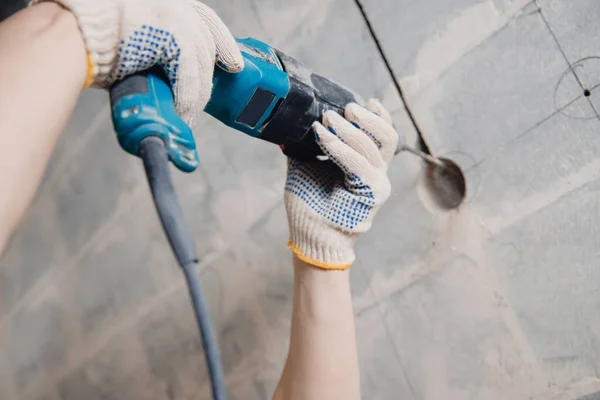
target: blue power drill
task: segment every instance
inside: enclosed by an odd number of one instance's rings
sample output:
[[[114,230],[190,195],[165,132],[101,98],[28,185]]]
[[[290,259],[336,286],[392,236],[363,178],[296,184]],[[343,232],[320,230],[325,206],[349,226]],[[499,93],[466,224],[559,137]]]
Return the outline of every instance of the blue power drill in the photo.
[[[205,111],[228,126],[252,136],[279,145],[286,155],[302,160],[315,160],[317,156],[322,154],[316,142],[311,127],[314,121],[321,119],[324,111],[333,110],[341,114],[348,103],[354,102],[363,103],[358,95],[326,78],[309,71],[294,59],[264,43],[254,39],[237,39],[245,63],[244,70],[236,74],[231,74],[217,68],[215,72],[213,93]],[[129,153],[139,156],[139,144],[143,138],[150,136],[160,136],[165,142],[170,160],[182,171],[191,172],[198,167],[198,156],[191,131],[175,113],[171,90],[160,68],[128,77],[114,85],[111,91],[112,117],[120,145]]]

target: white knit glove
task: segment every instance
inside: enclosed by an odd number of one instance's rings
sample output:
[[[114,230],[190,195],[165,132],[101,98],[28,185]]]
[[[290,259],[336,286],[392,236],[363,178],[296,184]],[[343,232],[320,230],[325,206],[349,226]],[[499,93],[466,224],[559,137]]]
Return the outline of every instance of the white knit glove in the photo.
[[[290,230],[289,248],[302,260],[321,269],[342,270],[349,268],[355,259],[354,246],[359,234],[369,230],[376,212],[389,197],[391,188],[387,173],[388,165],[392,159],[400,138],[392,125],[391,117],[379,102],[370,99],[367,110],[355,104],[348,105],[345,111],[345,119],[333,111],[326,112],[323,118],[323,124],[317,123],[313,125],[317,142],[330,161],[302,162],[289,158],[285,198]]]
[[[32,0],[31,5],[46,1],[53,1],[72,11],[76,17],[83,35],[88,53],[89,72],[87,86],[108,89],[116,80],[159,64],[164,70],[173,87],[177,112],[190,126],[199,111],[203,110],[210,98],[215,61],[222,68],[231,72],[240,72],[243,68],[243,58],[230,32],[213,10],[201,3],[191,0]]]

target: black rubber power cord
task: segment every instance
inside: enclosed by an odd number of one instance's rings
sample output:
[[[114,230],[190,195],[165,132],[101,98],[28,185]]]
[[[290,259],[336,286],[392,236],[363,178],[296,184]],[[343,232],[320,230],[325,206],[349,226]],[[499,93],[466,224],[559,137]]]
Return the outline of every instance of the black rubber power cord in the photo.
[[[210,318],[202,293],[200,282],[197,275],[198,258],[193,240],[187,228],[180,205],[177,198],[170,174],[167,154],[163,140],[158,137],[150,137],[143,140],[140,144],[140,157],[142,158],[153,197],[155,205],[163,227],[178,262],[184,272],[200,332],[208,368],[214,400],[226,400],[227,396],[225,382],[219,349]]]

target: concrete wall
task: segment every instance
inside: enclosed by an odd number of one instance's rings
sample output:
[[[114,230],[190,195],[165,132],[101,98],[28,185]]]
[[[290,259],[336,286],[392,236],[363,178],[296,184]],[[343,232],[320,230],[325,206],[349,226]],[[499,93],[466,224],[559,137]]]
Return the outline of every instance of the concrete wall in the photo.
[[[435,208],[420,185],[420,163],[406,155],[398,156],[390,171],[395,192],[370,233],[359,242],[359,259],[352,273],[364,399],[573,399],[599,391],[600,338],[597,218],[599,185],[597,95],[598,69],[596,27],[600,6],[593,0],[486,0],[363,0],[363,5],[432,150],[454,157],[468,171],[469,201],[459,212],[445,213]],[[111,127],[107,95],[98,91],[85,92],[58,148],[34,204],[0,262],[0,399],[62,400],[89,399],[208,399],[208,385],[202,352],[181,277],[157,221],[139,160],[120,151]],[[201,274],[220,341],[232,399],[269,399],[275,386],[285,357],[291,310],[292,272],[286,243],[287,229],[282,200],[286,161],[277,149],[234,132],[203,116],[196,130],[202,167],[195,175],[176,174],[177,187],[202,257]],[[381,98],[412,145],[416,139],[394,86],[355,2],[351,0],[208,0],[238,36],[253,36],[269,42],[366,96]]]

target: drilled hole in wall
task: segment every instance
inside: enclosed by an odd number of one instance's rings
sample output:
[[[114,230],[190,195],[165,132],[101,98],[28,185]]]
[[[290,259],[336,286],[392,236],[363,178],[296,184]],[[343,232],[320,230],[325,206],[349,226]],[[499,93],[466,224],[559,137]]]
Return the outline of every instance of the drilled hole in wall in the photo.
[[[440,164],[427,163],[424,175],[424,187],[435,204],[443,210],[453,210],[459,208],[465,199],[467,192],[466,180],[462,169],[454,162],[445,158],[439,158]]]

